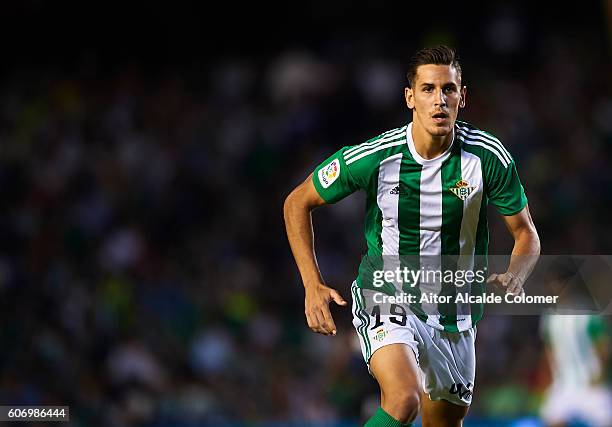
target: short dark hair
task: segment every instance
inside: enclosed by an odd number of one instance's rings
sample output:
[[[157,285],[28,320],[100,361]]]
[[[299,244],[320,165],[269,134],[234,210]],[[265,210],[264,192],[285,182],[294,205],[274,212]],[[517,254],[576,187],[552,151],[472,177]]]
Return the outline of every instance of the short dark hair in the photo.
[[[437,46],[424,48],[415,53],[410,60],[407,73],[408,85],[412,88],[417,72],[417,68],[422,65],[430,64],[441,65],[449,65],[454,67],[461,77],[461,68],[458,56],[454,49],[445,45],[439,45]]]

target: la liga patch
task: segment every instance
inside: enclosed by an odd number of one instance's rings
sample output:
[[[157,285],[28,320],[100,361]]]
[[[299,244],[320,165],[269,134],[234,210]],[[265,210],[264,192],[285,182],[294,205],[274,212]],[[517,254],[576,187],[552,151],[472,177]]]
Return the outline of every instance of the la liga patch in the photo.
[[[340,163],[338,159],[333,159],[330,163],[323,167],[318,171],[318,177],[321,184],[323,188],[328,188],[338,177],[340,173]]]

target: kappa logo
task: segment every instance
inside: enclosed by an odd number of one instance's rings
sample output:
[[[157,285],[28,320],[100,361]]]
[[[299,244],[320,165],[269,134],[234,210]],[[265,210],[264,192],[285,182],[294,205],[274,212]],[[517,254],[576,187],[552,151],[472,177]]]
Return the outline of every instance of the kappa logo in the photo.
[[[373,339],[380,342],[387,336],[387,332],[385,329],[381,328],[377,330],[376,329],[375,336],[374,335]]]
[[[400,187],[398,184],[397,186],[390,190],[389,193],[391,195],[399,195],[400,193]]]
[[[328,188],[338,177],[340,173],[340,164],[338,159],[334,159],[327,165],[321,168],[318,172],[318,177],[321,184],[323,188]]]
[[[473,191],[475,188],[474,186],[470,186],[469,181],[462,179],[456,182],[454,187],[449,188],[451,192],[457,196],[460,200],[465,201]]]
[[[450,395],[451,394],[457,394],[461,400],[462,399],[464,398],[468,399],[472,396],[473,390],[473,386],[470,382],[466,385],[465,385],[461,383],[455,383],[453,384],[452,384],[449,390]]]

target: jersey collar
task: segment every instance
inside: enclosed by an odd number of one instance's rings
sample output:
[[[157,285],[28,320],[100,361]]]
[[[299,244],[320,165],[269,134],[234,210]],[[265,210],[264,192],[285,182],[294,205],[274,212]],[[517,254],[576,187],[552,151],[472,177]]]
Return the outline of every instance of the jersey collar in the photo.
[[[406,132],[406,136],[408,148],[412,156],[416,162],[422,165],[425,165],[441,163],[449,157],[452,151],[452,149],[455,143],[455,130],[453,126],[453,137],[451,143],[447,149],[443,153],[436,157],[432,159],[425,159],[420,156],[416,151],[411,131],[413,122],[410,122],[407,127]]]

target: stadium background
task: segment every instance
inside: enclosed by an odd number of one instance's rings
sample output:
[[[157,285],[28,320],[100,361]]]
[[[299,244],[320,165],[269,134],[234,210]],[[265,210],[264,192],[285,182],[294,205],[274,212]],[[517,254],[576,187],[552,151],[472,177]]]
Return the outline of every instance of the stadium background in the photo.
[[[558,3],[490,2],[479,7],[457,4],[396,5],[389,2],[311,2],[278,6],[224,4],[197,7],[166,3],[156,5],[99,3],[90,5],[29,1],[2,8],[0,98],[0,398],[2,404],[69,404],[73,426],[318,425],[355,425],[377,405],[377,386],[367,373],[353,338],[349,310],[333,310],[340,334],[332,339],[309,332],[303,317],[303,290],[284,235],[282,208],[283,197],[328,154],[410,120],[402,98],[407,57],[421,46],[444,41],[459,48],[468,89],[468,106],[459,117],[497,134],[515,157],[546,254],[609,254],[612,242],[609,214],[612,183],[612,42],[610,2],[582,2],[567,9]],[[467,425],[533,425],[547,381],[535,317],[484,317],[477,336],[477,386]],[[325,279],[346,297],[364,246],[360,195],[314,213],[318,257]],[[500,220],[492,218],[491,253],[507,253],[512,244]]]

